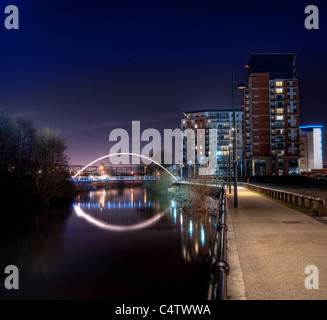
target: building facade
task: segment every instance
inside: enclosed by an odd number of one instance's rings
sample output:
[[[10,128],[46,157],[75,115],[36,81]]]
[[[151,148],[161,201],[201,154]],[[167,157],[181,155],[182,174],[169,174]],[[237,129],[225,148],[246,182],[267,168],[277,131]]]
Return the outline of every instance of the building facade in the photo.
[[[299,91],[298,80],[296,76],[295,54],[252,54],[247,66],[248,70],[248,89],[246,89],[243,102],[244,104],[244,163],[246,176],[265,175],[286,175],[299,173],[300,144],[299,129]]]
[[[322,136],[322,126],[300,126],[300,138],[301,142],[300,153],[301,158],[300,159],[300,172],[309,172],[315,170],[323,169],[323,159]]]
[[[190,111],[184,112],[184,118],[181,119],[181,128],[184,132],[187,129],[193,129],[195,133],[194,137],[184,135],[183,146],[183,165],[187,168],[188,174],[196,176],[196,167],[201,166],[201,157],[210,157],[210,152],[209,148],[211,139],[217,142],[216,156],[217,164],[216,171],[208,174],[226,178],[229,172],[230,161],[233,157],[232,152],[233,136],[232,132],[233,128],[233,111],[229,110],[205,110],[203,111]],[[236,145],[239,175],[243,175],[243,110],[238,108],[235,112],[236,132]],[[193,153],[196,158],[191,158]],[[215,136],[211,136],[214,131]],[[197,129],[202,129],[202,131]]]

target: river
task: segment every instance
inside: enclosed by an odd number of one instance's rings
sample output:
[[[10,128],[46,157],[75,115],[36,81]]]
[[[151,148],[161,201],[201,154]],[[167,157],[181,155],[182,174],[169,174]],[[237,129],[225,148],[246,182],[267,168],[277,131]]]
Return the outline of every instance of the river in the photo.
[[[188,213],[174,201],[166,198],[155,198],[142,188],[128,188],[124,189],[102,189],[79,195],[71,206],[28,215],[23,221],[2,225],[0,248],[1,252],[0,263],[1,272],[0,299],[137,299],[156,300],[164,298],[193,299],[206,299],[209,275],[210,259],[215,218],[209,215]],[[19,290],[7,290],[3,284],[6,276],[3,271],[7,265],[17,265],[19,272]]]

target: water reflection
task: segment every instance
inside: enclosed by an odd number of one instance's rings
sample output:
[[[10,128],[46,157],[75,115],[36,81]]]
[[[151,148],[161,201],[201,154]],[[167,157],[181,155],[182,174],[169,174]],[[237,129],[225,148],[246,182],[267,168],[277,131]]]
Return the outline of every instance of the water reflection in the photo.
[[[77,216],[100,228],[113,231],[126,231],[139,230],[150,226],[155,223],[164,215],[167,210],[167,204],[161,201],[147,201],[147,189],[141,189],[108,190],[100,190],[92,191],[82,196],[79,196],[73,207]]]
[[[60,265],[64,260],[61,248],[63,240],[63,236],[68,218],[71,212],[70,206],[61,208],[49,208],[45,211],[35,211],[33,214],[24,212],[8,212],[9,216],[2,218],[0,229],[0,270],[4,270],[4,267],[11,264],[16,266],[23,271],[27,268],[30,275],[40,275],[45,277],[51,274],[59,272]],[[5,275],[1,272],[0,283],[0,294],[2,286]]]
[[[184,208],[179,211],[179,218],[182,222],[181,227],[181,232],[182,254],[184,259],[188,262],[197,262],[206,261],[210,258],[213,238],[213,231],[214,225],[216,218],[208,214],[201,214],[193,215],[188,212],[184,212]]]
[[[84,219],[93,225],[106,230],[123,232],[126,231],[133,231],[143,229],[157,222],[164,214],[164,212],[159,213],[153,217],[143,222],[132,225],[126,226],[121,226],[115,225],[108,223],[103,222],[100,220],[95,218],[91,215],[86,213],[77,205],[75,205],[74,208],[75,212],[77,216]]]
[[[139,230],[153,226],[160,227],[156,224],[164,217],[178,229],[180,230],[181,236],[181,248],[183,259],[188,262],[197,261],[205,261],[211,254],[211,249],[213,237],[213,227],[215,220],[214,216],[201,214],[192,214],[184,209],[174,200],[167,201],[167,199],[155,199],[151,201],[146,189],[141,189],[107,190],[103,189],[90,192],[78,198],[74,205],[75,214],[80,218],[84,219],[91,224],[104,230],[123,232]]]

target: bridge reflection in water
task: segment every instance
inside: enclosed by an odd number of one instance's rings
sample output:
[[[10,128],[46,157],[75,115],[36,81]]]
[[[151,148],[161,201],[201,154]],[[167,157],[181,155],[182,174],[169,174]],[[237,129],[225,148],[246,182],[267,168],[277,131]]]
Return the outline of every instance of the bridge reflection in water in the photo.
[[[211,254],[211,249],[213,238],[213,228],[216,218],[210,215],[198,214],[192,214],[180,206],[176,201],[164,199],[151,200],[147,194],[147,189],[135,188],[121,190],[117,189],[106,189],[91,191],[79,197],[74,204],[75,212],[77,216],[86,220],[94,226],[112,231],[121,231],[119,232],[138,230],[145,228],[154,227],[155,222],[160,224],[160,219],[164,219],[161,224],[166,223],[172,224],[181,232],[181,249],[184,260],[188,262],[195,261],[204,261],[208,260]]]

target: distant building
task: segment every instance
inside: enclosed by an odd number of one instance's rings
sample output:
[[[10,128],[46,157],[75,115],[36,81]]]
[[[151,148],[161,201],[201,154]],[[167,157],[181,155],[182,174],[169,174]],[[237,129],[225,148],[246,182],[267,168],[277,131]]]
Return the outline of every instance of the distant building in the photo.
[[[252,54],[247,66],[248,70],[248,89],[245,90],[244,103],[244,147],[245,151],[244,158],[245,172],[247,176],[264,175],[286,175],[299,173],[300,144],[299,131],[299,95],[298,80],[296,76],[295,54],[283,53],[285,54]]]
[[[187,111],[183,113],[185,117],[181,119],[181,127],[183,131],[187,129],[192,129],[196,131],[198,129],[205,129],[205,136],[201,138],[200,136],[195,135],[195,141],[189,138],[184,137],[183,146],[183,161],[184,167],[192,168],[194,175],[194,168],[200,165],[198,159],[201,159],[201,156],[209,157],[209,141],[210,137],[209,132],[210,129],[217,129],[217,164],[218,164],[216,172],[209,173],[222,177],[226,177],[228,173],[228,168],[230,156],[232,152],[231,144],[232,145],[233,112],[232,110],[204,110],[202,111]],[[236,125],[237,135],[236,133],[238,168],[238,174],[242,175],[243,165],[243,113],[242,109],[237,109],[235,113]],[[195,152],[195,163],[187,161],[190,157],[189,153]],[[191,149],[194,145],[195,150]],[[190,175],[190,170],[187,171]]]
[[[322,126],[300,126],[300,138],[301,142],[300,153],[301,158],[300,159],[300,172],[306,172],[311,171],[317,169],[323,169],[323,161],[322,138]]]

